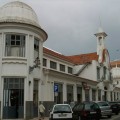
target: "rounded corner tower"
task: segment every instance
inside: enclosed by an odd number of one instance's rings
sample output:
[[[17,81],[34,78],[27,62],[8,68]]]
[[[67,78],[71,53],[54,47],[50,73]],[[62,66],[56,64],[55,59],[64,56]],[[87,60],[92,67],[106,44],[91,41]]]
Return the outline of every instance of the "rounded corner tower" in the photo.
[[[0,120],[5,119],[31,119],[33,118],[38,117],[38,104],[41,100],[41,82],[43,79],[43,70],[42,63],[41,65],[43,58],[43,42],[47,40],[47,33],[43,30],[39,24],[39,22],[36,14],[32,8],[28,5],[22,2],[16,1],[5,4],[1,7],[0,8],[0,84],[0,116]]]

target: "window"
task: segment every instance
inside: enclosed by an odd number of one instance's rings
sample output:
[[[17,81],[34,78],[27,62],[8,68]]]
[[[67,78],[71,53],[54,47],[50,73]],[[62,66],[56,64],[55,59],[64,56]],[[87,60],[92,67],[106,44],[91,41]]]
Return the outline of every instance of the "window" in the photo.
[[[13,34],[6,34],[5,43],[5,56],[14,56],[17,57],[15,56],[21,57],[25,57],[25,35]]]
[[[39,57],[39,40],[35,38],[34,41],[34,58],[37,59],[35,58]]]
[[[92,89],[92,101],[96,101],[96,90]]]
[[[72,74],[73,69],[70,67],[68,67],[68,73]]]
[[[50,61],[50,68],[55,69],[57,68],[57,63],[56,62]]]
[[[71,85],[67,85],[67,99],[68,103],[72,102],[74,100],[73,97],[74,96],[73,93],[73,86]]]
[[[103,44],[102,43],[102,37],[100,37],[98,38],[99,42],[99,45]]]
[[[60,64],[60,71],[66,72],[65,71],[65,65]]]
[[[112,79],[112,73],[110,71],[109,78],[111,82]]]
[[[43,66],[47,66],[47,59],[43,58]]]
[[[107,71],[106,67],[103,67],[103,69],[104,79],[106,79],[106,71],[107,73],[106,69]]]
[[[100,80],[100,69],[101,68],[97,67],[97,80]]]
[[[101,101],[101,90],[98,90],[98,101]]]

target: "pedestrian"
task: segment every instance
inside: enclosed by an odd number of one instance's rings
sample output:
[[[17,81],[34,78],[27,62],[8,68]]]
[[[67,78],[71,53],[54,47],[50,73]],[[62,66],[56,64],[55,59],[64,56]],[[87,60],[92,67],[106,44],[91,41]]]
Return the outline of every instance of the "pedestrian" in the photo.
[[[39,112],[40,116],[39,114],[39,120],[45,119],[44,118],[44,116],[45,108],[43,104],[43,102],[40,102],[39,108]]]

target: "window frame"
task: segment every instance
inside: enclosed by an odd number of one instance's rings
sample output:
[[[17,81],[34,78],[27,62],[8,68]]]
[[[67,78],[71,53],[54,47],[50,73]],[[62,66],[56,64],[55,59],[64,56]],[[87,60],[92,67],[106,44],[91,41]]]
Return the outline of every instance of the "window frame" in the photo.
[[[68,66],[68,72],[69,74],[73,74],[73,68]]]
[[[51,61],[50,62],[50,68],[55,69],[57,69],[57,62]]]
[[[25,57],[25,55],[26,49],[25,51],[26,45],[26,35],[25,34],[15,33],[6,33],[5,36],[5,50],[4,55],[7,57],[13,56],[14,57]],[[15,49],[17,49],[17,52],[13,53],[14,48]],[[19,38],[20,39],[17,38],[18,36]]]
[[[60,71],[65,72],[65,65],[61,64],[59,64],[60,70]]]

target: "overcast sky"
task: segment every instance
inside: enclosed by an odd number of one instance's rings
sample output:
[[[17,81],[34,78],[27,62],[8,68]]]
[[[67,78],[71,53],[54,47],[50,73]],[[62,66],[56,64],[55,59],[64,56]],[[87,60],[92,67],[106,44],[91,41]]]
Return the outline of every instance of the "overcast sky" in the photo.
[[[103,29],[107,34],[106,42],[105,44],[109,52],[111,60],[115,60],[120,58],[120,0],[18,0],[24,2],[31,6],[36,13],[38,17],[40,25],[47,33],[48,34],[48,38],[46,42],[45,41],[44,46],[66,55],[72,55],[96,52],[97,48],[97,40],[94,34],[97,33],[99,26],[100,28],[100,22]],[[0,0],[0,6],[1,6],[8,2],[15,1],[13,0]]]

